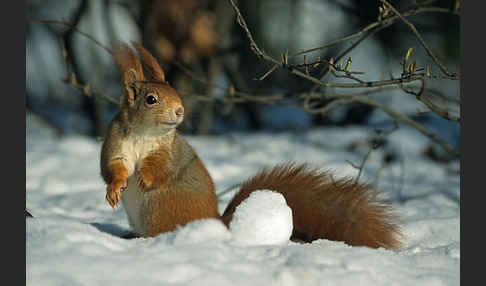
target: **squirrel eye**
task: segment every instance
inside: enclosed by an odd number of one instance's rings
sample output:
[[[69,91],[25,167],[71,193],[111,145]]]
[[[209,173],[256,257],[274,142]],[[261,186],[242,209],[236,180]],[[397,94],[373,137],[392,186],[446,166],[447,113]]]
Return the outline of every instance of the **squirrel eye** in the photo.
[[[146,100],[147,104],[151,105],[156,103],[157,101],[157,99],[153,96],[151,95],[147,97]]]

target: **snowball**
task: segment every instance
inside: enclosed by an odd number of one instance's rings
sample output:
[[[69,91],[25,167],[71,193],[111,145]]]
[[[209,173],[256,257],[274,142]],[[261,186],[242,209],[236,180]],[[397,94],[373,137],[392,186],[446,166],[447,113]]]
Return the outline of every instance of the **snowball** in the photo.
[[[235,210],[230,226],[230,230],[233,235],[233,239],[234,243],[242,245],[258,245],[283,244],[289,241],[293,229],[292,212],[285,199],[280,193],[268,190],[253,191],[249,197],[240,203]]]
[[[200,243],[208,241],[225,241],[231,239],[231,234],[227,228],[222,222],[221,220],[215,219],[200,219],[188,223],[183,227],[178,228],[175,232],[174,244],[189,244]]]

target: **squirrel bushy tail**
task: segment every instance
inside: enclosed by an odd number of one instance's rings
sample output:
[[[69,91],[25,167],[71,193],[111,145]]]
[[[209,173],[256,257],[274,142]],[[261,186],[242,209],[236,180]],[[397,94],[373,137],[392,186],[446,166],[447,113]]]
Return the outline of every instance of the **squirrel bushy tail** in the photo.
[[[400,247],[399,237],[402,235],[396,222],[398,218],[393,214],[393,210],[388,202],[380,198],[381,193],[372,189],[371,185],[358,183],[351,179],[335,179],[330,172],[322,171],[308,167],[307,164],[297,165],[293,163],[285,163],[269,169],[264,169],[243,183],[239,191],[227,207],[222,216],[223,221],[228,227],[236,207],[254,191],[259,190],[272,190],[281,193],[292,210],[294,227],[292,238],[309,242],[319,238],[337,241],[341,241],[354,246],[368,246],[374,248],[381,247],[391,249]]]

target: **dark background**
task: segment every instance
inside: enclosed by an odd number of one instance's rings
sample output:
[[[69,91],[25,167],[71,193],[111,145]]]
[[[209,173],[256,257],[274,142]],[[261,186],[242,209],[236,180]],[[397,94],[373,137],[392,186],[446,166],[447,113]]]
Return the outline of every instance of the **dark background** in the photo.
[[[26,110],[41,116],[62,134],[72,133],[102,137],[110,120],[118,110],[117,106],[102,99],[86,96],[69,83],[70,72],[76,74],[77,81],[95,91],[118,100],[121,93],[119,74],[110,55],[92,41],[63,25],[39,23],[36,19],[65,20],[108,46],[116,42],[134,40],[140,42],[159,59],[168,80],[180,93],[187,111],[185,122],[180,129],[182,133],[199,134],[224,134],[229,132],[280,131],[294,131],[326,125],[343,126],[356,124],[374,126],[392,123],[392,119],[367,105],[355,104],[338,107],[325,116],[308,114],[299,105],[298,95],[309,91],[314,87],[309,81],[293,76],[282,68],[261,81],[255,80],[271,68],[270,64],[256,57],[251,51],[245,34],[235,21],[235,15],[228,1],[167,0],[163,1],[82,0],[74,1],[32,1],[27,1],[26,60]],[[292,54],[305,49],[316,47],[360,30],[377,19],[379,1],[255,0],[246,0],[238,4],[259,46],[277,60],[286,49]],[[398,21],[361,44],[350,55],[353,59],[353,69],[366,72],[363,80],[380,80],[391,67],[396,75],[401,71],[400,63],[408,47],[415,47],[414,58],[420,66],[433,63],[407,26]],[[409,17],[438,57],[452,71],[459,72],[459,16],[441,13],[425,13]],[[437,133],[453,146],[459,147],[460,124],[445,120],[430,112],[412,97],[399,90],[384,94],[370,95],[418,121]],[[229,96],[227,90],[203,83],[185,73],[180,64],[211,83],[258,95],[284,94],[286,99],[274,105],[251,102],[234,104],[221,102],[221,98]],[[427,93],[447,99],[459,113],[459,81],[443,80],[431,80],[427,85]],[[417,4],[424,4],[453,9],[456,1],[404,1],[390,2],[402,12]],[[310,54],[307,60],[334,57],[352,43],[345,42],[337,46]],[[217,99],[211,102],[201,101],[192,95],[210,96]],[[312,76],[321,75],[323,66],[310,70]],[[63,59],[62,46],[67,50],[66,60]],[[328,76],[325,81],[339,81]]]

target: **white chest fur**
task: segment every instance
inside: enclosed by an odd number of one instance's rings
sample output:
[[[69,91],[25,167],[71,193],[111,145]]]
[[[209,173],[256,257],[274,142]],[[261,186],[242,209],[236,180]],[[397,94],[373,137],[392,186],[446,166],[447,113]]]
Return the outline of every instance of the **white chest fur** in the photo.
[[[127,189],[123,192],[121,197],[123,206],[127,215],[129,223],[134,232],[138,234],[143,236],[145,232],[144,229],[145,196],[146,195],[139,190],[137,185],[138,177],[134,174],[128,178]]]
[[[122,142],[121,149],[121,155],[125,160],[125,164],[128,170],[128,175],[131,176],[140,166],[141,161],[148,155],[152,152],[160,148],[161,146],[166,145],[160,138],[154,137],[137,137],[133,136],[135,137],[130,137]]]
[[[127,168],[129,177],[128,176],[127,189],[122,194],[122,202],[128,218],[130,226],[132,227],[133,231],[140,235],[145,235],[144,223],[146,208],[146,201],[150,195],[149,193],[142,193],[138,187],[138,169],[140,168],[142,160],[148,155],[162,146],[167,146],[167,142],[163,142],[159,137],[134,137],[123,142],[121,149],[125,164]]]

